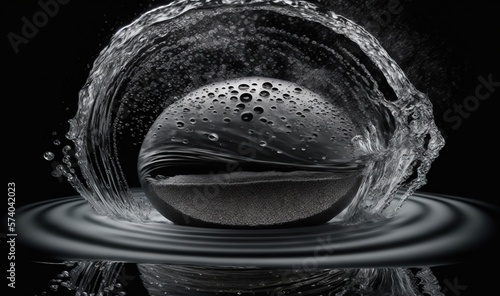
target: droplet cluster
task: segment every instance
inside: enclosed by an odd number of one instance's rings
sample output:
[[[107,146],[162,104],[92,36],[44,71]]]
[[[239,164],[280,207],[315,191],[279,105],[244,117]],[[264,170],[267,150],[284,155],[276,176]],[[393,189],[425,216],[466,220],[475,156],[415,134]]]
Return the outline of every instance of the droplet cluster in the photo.
[[[233,158],[238,158],[238,147],[244,142],[251,147],[255,146],[259,153],[253,158],[266,160],[281,155],[299,162],[312,164],[353,157],[354,153],[351,141],[354,134],[354,128],[348,117],[335,105],[307,89],[287,81],[262,77],[247,77],[207,85],[188,94],[166,108],[156,120],[143,142],[143,150],[147,150],[149,155],[165,155],[165,151],[172,150],[178,156],[183,149],[187,151],[193,148],[210,150],[216,153],[235,154]]]

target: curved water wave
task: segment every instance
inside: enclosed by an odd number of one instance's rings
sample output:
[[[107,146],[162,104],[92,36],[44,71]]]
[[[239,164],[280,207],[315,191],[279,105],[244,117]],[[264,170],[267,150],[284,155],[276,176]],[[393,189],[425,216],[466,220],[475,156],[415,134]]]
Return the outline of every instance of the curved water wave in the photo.
[[[394,212],[386,210],[396,191],[406,182],[406,192],[400,204],[419,187],[425,183],[425,175],[444,143],[433,121],[432,109],[429,99],[415,88],[375,38],[360,26],[341,16],[304,1],[229,0],[225,1],[175,1],[147,12],[131,24],[118,31],[96,60],[86,83],[81,92],[78,112],[70,122],[68,137],[74,141],[80,172],[67,171],[66,175],[72,184],[99,213],[131,221],[146,221],[152,206],[148,201],[134,199],[130,188],[139,185],[136,168],[140,148],[147,133],[164,110],[195,90],[211,84],[247,77],[262,77],[286,81],[308,90],[330,103],[349,124],[351,130],[345,131],[358,158],[367,157],[362,184],[342,218],[350,222],[359,222],[380,215],[389,216]]]

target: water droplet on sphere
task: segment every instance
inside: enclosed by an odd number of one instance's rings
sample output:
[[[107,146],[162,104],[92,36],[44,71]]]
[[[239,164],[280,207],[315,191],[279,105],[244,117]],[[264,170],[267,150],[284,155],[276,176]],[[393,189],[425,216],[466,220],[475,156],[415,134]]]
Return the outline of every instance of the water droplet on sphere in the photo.
[[[267,91],[262,91],[258,94],[262,97],[269,97],[270,95],[271,94]]]
[[[245,93],[240,96],[240,100],[244,103],[247,103],[251,101],[253,97],[252,96],[252,95],[248,93]]]
[[[249,89],[249,85],[245,84],[241,84],[237,87],[241,90],[247,90]]]
[[[266,82],[262,84],[263,88],[267,89],[271,89],[273,86],[270,82]]]
[[[218,141],[219,139],[219,138],[218,134],[214,133],[212,133],[208,135],[208,139],[211,141]]]
[[[241,114],[241,118],[242,120],[247,122],[252,120],[253,118],[253,114],[250,112],[245,112]]]
[[[255,108],[253,109],[256,114],[261,114],[265,111],[264,110],[262,107],[258,106],[255,106],[257,107],[253,107]]]

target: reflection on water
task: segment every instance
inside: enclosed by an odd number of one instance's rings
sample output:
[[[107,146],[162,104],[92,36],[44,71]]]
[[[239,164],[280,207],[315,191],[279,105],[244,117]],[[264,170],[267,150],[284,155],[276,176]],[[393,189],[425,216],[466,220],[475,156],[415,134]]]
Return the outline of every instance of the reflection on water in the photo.
[[[373,295],[403,295],[407,296],[425,295],[442,296],[441,287],[429,268],[424,267],[414,268],[373,268],[351,269],[275,269],[270,268],[205,266],[158,264],[138,264],[134,266],[120,262],[98,261],[83,261],[79,262],[65,262],[69,269],[58,274],[49,287],[50,291],[62,293],[69,290],[71,295],[84,296],[104,295],[109,296],[142,295],[160,296],[165,295],[189,296],[218,295],[250,295],[254,296],[265,295],[309,295],[313,296],[324,295]]]
[[[342,226],[333,222],[323,225],[298,228],[249,230],[199,228],[172,224],[157,213],[155,222],[143,223],[124,222],[97,215],[81,197],[58,199],[22,207],[18,212],[18,227],[20,243],[29,250],[34,260],[73,261],[77,263],[69,273],[70,279],[58,285],[82,292],[111,290],[126,292],[115,287],[123,262],[136,262],[144,285],[152,295],[229,295],[241,293],[251,295],[302,295],[363,295],[382,295],[379,291],[406,291],[396,295],[439,295],[439,287],[427,267],[417,271],[406,269],[415,266],[429,266],[457,262],[486,242],[496,230],[492,218],[499,212],[480,203],[468,200],[417,193],[393,219],[350,226]],[[136,198],[142,197],[136,191]]]
[[[408,295],[442,295],[437,281],[428,268],[421,268],[414,275],[410,269],[398,268],[341,269],[299,269],[289,270],[236,267],[228,268],[213,267],[179,266],[152,264],[138,264],[144,284],[151,296],[170,295],[274,295]],[[422,284],[422,288],[417,287]]]

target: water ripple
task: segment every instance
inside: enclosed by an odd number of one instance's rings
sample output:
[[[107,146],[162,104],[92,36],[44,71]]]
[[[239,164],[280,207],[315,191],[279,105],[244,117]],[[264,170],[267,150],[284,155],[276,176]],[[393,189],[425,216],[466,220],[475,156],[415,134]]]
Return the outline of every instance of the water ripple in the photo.
[[[135,223],[116,220],[96,214],[81,197],[69,197],[41,202],[20,208],[18,212],[18,227],[20,244],[32,251],[33,259],[72,260],[100,260],[145,263],[189,264],[219,266],[246,266],[288,268],[306,263],[313,267],[328,268],[400,267],[446,264],[463,260],[464,256],[487,242],[497,228],[493,218],[500,213],[498,209],[470,200],[447,196],[418,193],[391,219],[349,226],[341,226],[334,223],[298,228],[249,230],[200,228],[173,224],[166,220],[146,223]],[[136,197],[143,198],[137,190]]]

